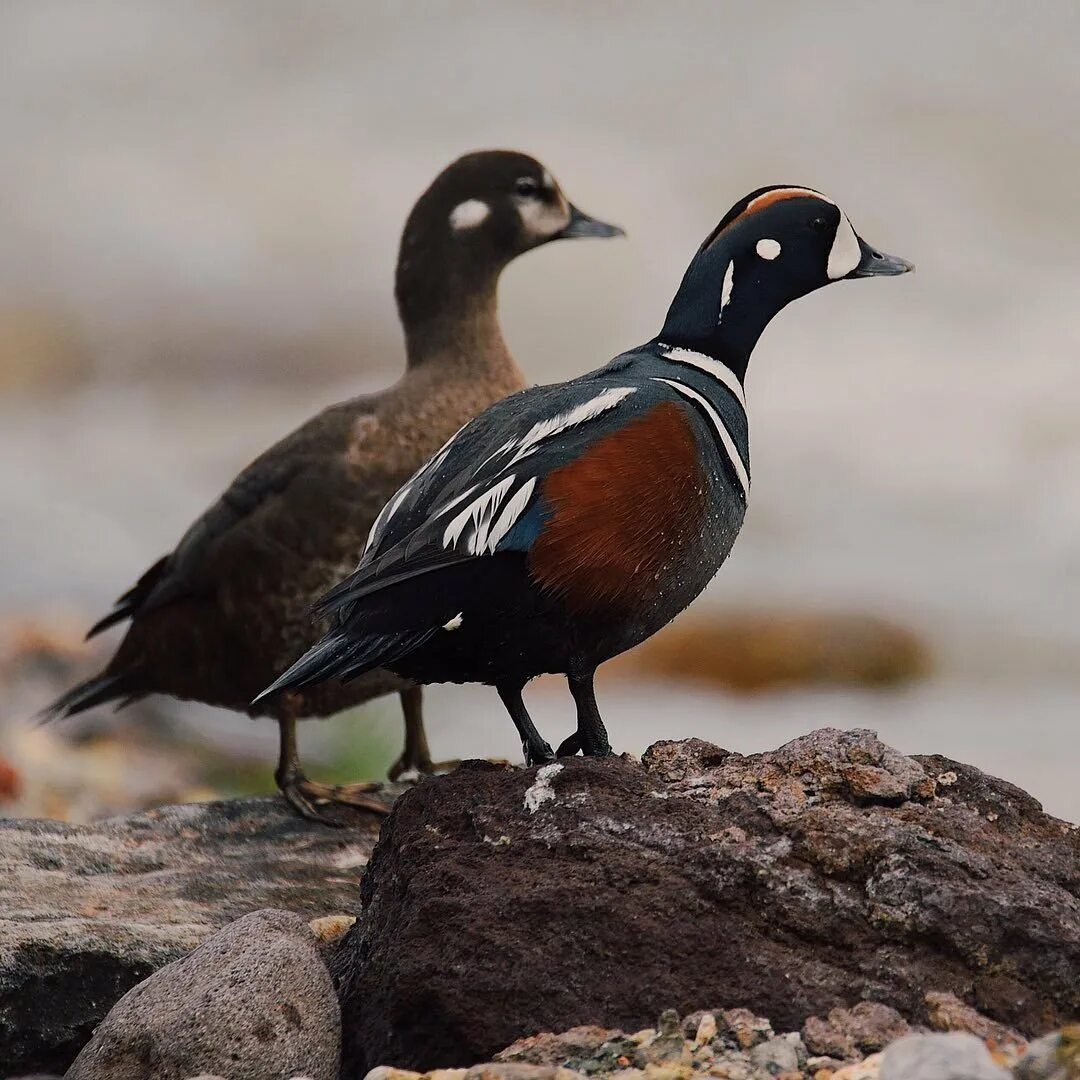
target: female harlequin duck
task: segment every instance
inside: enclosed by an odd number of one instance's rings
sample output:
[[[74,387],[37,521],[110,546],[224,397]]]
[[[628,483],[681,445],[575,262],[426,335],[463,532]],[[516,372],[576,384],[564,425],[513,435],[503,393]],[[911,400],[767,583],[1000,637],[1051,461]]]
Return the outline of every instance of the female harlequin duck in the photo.
[[[585,215],[568,202],[550,173],[535,159],[513,151],[471,153],[450,165],[418,200],[405,225],[396,272],[396,298],[406,337],[407,372],[391,390],[333,405],[267,451],[237,477],[220,499],[190,527],[174,550],[151,567],[91,631],[91,636],[126,618],[132,622],[113,659],[99,676],[78,686],[50,706],[50,715],[70,715],[107,701],[129,702],[155,692],[276,717],[282,734],[276,782],[293,805],[306,816],[319,816],[312,803],[327,799],[382,809],[361,784],[338,789],[308,780],[301,772],[294,735],[297,718],[328,715],[391,691],[400,693],[406,721],[406,749],[392,772],[433,769],[422,724],[420,688],[373,664],[362,677],[291,692],[251,708],[251,698],[318,638],[326,626],[312,626],[311,604],[355,565],[380,508],[451,433],[482,410],[525,384],[503,340],[497,317],[496,287],[501,271],[515,256],[559,238],[617,236],[623,231]]]
[[[516,393],[465,425],[396,495],[380,513],[357,571],[324,597],[318,611],[336,617],[336,628],[263,693],[310,687],[328,678],[354,679],[379,666],[420,682],[479,681],[495,685],[521,736],[528,764],[552,760],[552,750],[534,728],[520,695],[526,682],[540,673],[566,673],[577,708],[578,730],[559,747],[559,754],[605,755],[611,752],[593,694],[596,666],[653,635],[698,596],[727,557],[743,521],[750,484],[748,440],[743,382],[750,354],[767,323],[791,301],[842,279],[902,274],[912,265],[874,250],[857,236],[844,212],[824,195],[804,187],[780,186],[757,190],[735,205],[702,244],[685,275],[658,337],[579,379]]]

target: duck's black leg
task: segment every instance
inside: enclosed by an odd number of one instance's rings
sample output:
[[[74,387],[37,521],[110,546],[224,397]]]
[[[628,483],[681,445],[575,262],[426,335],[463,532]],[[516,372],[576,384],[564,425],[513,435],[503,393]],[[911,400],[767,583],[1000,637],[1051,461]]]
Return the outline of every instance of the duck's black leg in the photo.
[[[568,674],[568,683],[577,707],[578,726],[576,732],[563,741],[558,750],[559,757],[576,755],[580,750],[586,756],[610,756],[612,752],[606,731],[596,703],[594,688],[594,671],[583,674]]]
[[[530,766],[552,762],[555,758],[552,748],[542,737],[535,727],[524,704],[522,697],[523,683],[499,683],[496,688],[503,703],[511,717],[522,741],[522,748],[526,764]]]
[[[390,781],[395,781],[404,774],[414,770],[421,775],[430,775],[451,770],[461,763],[456,760],[437,762],[432,761],[423,720],[422,703],[422,687],[414,686],[401,691],[400,696],[405,726],[405,744],[402,754],[390,769],[388,774]]]

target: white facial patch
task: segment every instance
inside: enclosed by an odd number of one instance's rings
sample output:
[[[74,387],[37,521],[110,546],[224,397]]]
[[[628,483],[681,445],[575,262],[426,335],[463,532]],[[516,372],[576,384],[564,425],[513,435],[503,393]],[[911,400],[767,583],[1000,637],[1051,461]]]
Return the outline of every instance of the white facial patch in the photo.
[[[757,242],[755,250],[760,257],[771,262],[781,254],[781,245],[775,239],[767,238],[763,238]]]
[[[730,261],[726,269],[722,285],[720,304],[720,313],[718,319],[718,325],[722,316],[724,310],[729,303],[731,299],[733,287],[734,261]]]
[[[451,212],[449,219],[452,230],[459,231],[474,228],[483,222],[491,212],[488,204],[480,200],[470,199],[459,204]]]
[[[827,266],[827,275],[830,280],[837,280],[844,277],[855,269],[861,260],[861,252],[857,236],[846,215],[840,210],[840,218],[834,240],[829,255]]]
[[[560,232],[570,223],[570,212],[565,200],[561,199],[553,205],[535,196],[515,196],[514,200],[525,231],[530,236],[538,239],[551,237]]]
[[[463,612],[460,612],[441,627],[447,631],[452,631],[460,628],[463,622]]]

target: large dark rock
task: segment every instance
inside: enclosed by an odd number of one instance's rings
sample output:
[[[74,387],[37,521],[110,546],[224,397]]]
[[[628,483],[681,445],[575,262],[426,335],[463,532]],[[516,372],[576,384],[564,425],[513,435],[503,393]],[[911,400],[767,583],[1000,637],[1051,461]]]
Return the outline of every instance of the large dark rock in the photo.
[[[346,1077],[384,1063],[419,1069],[481,1062],[518,1037],[592,1023],[634,1032],[668,1007],[688,1012],[704,1002],[752,1008],[784,1029],[798,1029],[809,1016],[868,1001],[890,1004],[914,1024],[931,1022],[927,994],[952,995],[994,1020],[1035,1035],[1080,1013],[1080,832],[1042,812],[1035,800],[1011,785],[941,757],[907,758],[866,732],[825,729],[765,754],[743,757],[699,741],[656,744],[642,761],[573,759],[523,773],[478,765],[421,785],[398,801],[361,886],[364,912],[332,962],[342,999]]]
[[[80,827],[39,820],[0,820],[0,1076],[40,1070],[62,1071],[69,1065],[104,1015],[125,992],[162,966],[188,954],[215,930],[252,910],[274,906],[311,918],[351,911],[356,905],[357,881],[375,843],[380,820],[370,813],[349,813],[350,827],[337,829],[300,820],[279,798],[256,799],[176,806]]]

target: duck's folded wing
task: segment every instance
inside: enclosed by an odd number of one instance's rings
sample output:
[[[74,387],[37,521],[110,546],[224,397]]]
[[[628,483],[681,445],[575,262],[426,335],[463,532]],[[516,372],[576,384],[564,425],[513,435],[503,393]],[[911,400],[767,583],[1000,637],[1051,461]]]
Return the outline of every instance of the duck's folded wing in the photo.
[[[315,610],[320,614],[340,611],[376,592],[432,572],[502,552],[527,550],[543,525],[542,483],[548,473],[584,451],[592,442],[639,415],[636,399],[651,396],[641,386],[609,377],[526,390],[503,401],[469,423],[389,501],[373,528],[367,551],[356,571],[321,599]]]
[[[236,476],[220,497],[190,525],[173,550],[157,561],[91,630],[89,637],[125,619],[136,618],[183,598],[212,593],[221,581],[243,569],[248,558],[264,549],[272,560],[272,548],[281,543],[280,536],[303,531],[306,513],[319,499],[315,487],[324,489],[337,479],[326,474],[336,468],[345,450],[351,423],[364,407],[362,398],[321,412],[259,456]]]

